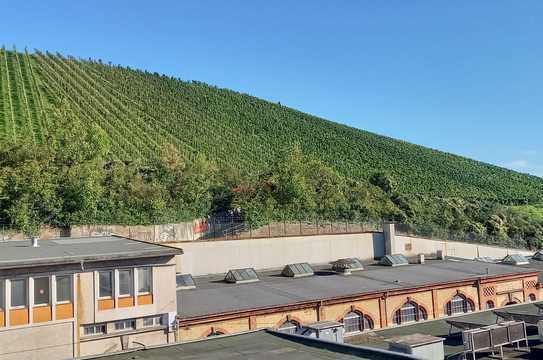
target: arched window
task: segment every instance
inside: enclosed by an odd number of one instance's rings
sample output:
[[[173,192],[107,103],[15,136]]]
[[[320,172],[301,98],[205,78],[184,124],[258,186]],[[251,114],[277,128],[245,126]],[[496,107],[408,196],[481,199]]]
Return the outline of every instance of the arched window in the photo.
[[[534,302],[538,299],[536,299],[536,295],[532,293],[528,295],[528,301],[530,302]]]
[[[372,320],[369,316],[362,314],[358,312],[350,312],[343,317],[344,328],[346,334],[360,332],[373,329],[374,325]]]
[[[296,334],[300,327],[300,325],[298,322],[291,320],[287,321],[285,321],[278,329],[279,331],[291,334]]]
[[[464,296],[459,294],[453,297],[446,305],[447,315],[452,315],[471,312],[474,311],[474,303],[469,299]]]
[[[397,310],[394,316],[394,323],[400,325],[398,324],[402,324],[419,321],[427,319],[427,311],[423,307],[412,301],[408,301],[401,308]]]
[[[485,307],[487,309],[493,309],[495,306],[493,301],[489,300],[487,302],[486,300]]]

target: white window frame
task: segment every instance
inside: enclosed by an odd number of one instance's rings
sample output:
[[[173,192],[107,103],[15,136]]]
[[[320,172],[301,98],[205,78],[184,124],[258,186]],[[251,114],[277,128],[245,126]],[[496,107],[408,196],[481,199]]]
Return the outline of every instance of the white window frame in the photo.
[[[107,334],[107,325],[104,323],[96,323],[98,324],[96,324],[82,325],[83,331],[82,337],[87,337],[98,336]],[[93,332],[90,334],[86,334],[86,329],[93,329]],[[100,327],[104,329],[104,331],[99,332],[95,332],[98,327]]]
[[[143,318],[142,325],[143,328],[148,328],[159,327],[163,326],[163,316],[161,315],[157,315],[155,316],[151,316]],[[151,320],[152,322],[152,324],[145,324],[146,319],[147,320]]]
[[[134,279],[135,279],[137,275],[137,294],[140,295],[149,295],[153,293],[153,267],[140,267],[136,269],[136,273],[134,277]],[[149,291],[144,292],[140,292],[139,277],[139,272],[142,270],[148,270],[149,272]]]
[[[15,309],[13,310],[29,308],[30,304],[30,299],[29,297],[30,293],[30,289],[29,285],[30,279],[28,278],[13,278],[15,279],[10,279],[9,283],[10,289],[9,308],[10,309]],[[19,305],[15,306],[11,303],[13,303],[13,282],[17,282],[18,281],[24,281],[25,285],[25,304],[23,305]]]
[[[118,297],[120,298],[124,298],[131,297],[135,295],[135,286],[134,282],[135,278],[135,273],[133,268],[121,268],[123,269],[119,269],[115,272],[116,274],[116,282],[118,285]],[[128,272],[130,273],[130,277],[129,286],[130,289],[128,294],[121,294],[121,280],[120,273],[122,272]]]
[[[121,332],[132,331],[136,329],[136,320],[134,319],[126,319],[122,320],[116,321],[115,320],[114,325],[115,332]],[[120,325],[121,323],[123,327],[122,329],[118,329],[118,325]],[[131,324],[130,327],[126,327],[126,326],[129,322]]]
[[[51,276],[44,275],[46,276],[34,276],[33,279],[33,289],[32,289],[34,293],[32,298],[33,302],[33,307],[38,307],[51,306],[52,304],[52,281]],[[36,280],[39,279],[44,279],[45,277],[48,281],[48,301],[45,303],[37,303],[36,300],[36,293],[35,295],[36,287]]]
[[[0,310],[4,312],[6,312],[6,302],[5,304],[6,296],[6,283],[5,279],[0,278]]]
[[[99,300],[108,299],[114,299],[115,297],[115,288],[116,284],[115,277],[115,272],[112,270],[100,270],[96,272],[97,276],[98,288],[98,298]],[[100,291],[100,281],[101,283],[100,277],[100,273],[106,273],[104,272],[109,272],[110,274],[111,286],[110,285],[111,291],[110,295],[106,296],[101,296]]]
[[[67,275],[56,275],[55,278],[55,285],[54,283],[55,291],[55,304],[69,304],[73,303],[73,275],[69,274],[65,274]],[[59,278],[64,278],[64,277],[68,278],[69,282],[69,289],[70,299],[68,300],[59,300],[58,297],[58,282]]]

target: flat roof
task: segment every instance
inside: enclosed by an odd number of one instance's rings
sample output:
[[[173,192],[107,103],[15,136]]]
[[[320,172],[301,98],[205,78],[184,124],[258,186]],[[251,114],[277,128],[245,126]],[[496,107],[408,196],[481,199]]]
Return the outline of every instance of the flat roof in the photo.
[[[446,321],[451,320],[479,324],[479,327],[491,325],[504,320],[495,315],[492,310],[487,310],[464,315],[447,317],[442,319],[425,321],[409,325],[401,326],[374,331],[347,339],[350,344],[368,346],[377,348],[388,349],[390,340],[396,337],[414,334],[422,334],[444,338],[444,349],[446,357],[455,354],[461,353],[464,348],[461,334],[462,330],[451,326]],[[498,309],[501,311],[509,311],[517,313],[523,313],[538,314],[539,309],[533,303],[529,304],[513,305]],[[537,330],[532,327],[528,327],[527,331],[529,336],[530,346],[538,346],[540,342],[537,334]],[[506,352],[507,358],[525,358],[527,352],[522,352],[516,353],[507,348]],[[478,359],[487,359],[485,352],[478,354]]]
[[[209,315],[220,314],[314,301],[325,300],[360,295],[382,291],[388,291],[469,280],[481,279],[503,275],[511,275],[534,272],[534,269],[508,265],[483,263],[470,260],[427,260],[425,264],[412,264],[399,267],[391,267],[374,264],[365,265],[365,270],[356,272],[346,276],[330,271],[330,265],[314,266],[315,275],[310,277],[296,278],[281,277],[281,270],[263,271],[257,272],[261,281],[249,284],[228,284],[223,281],[224,274],[194,277],[196,288],[189,290],[178,290],[178,313],[181,320]]]
[[[0,242],[0,269],[8,269],[77,263],[83,261],[87,262],[102,261],[175,255],[182,254],[181,249],[126,238],[114,235],[105,236],[70,238],[61,238],[39,241],[39,247],[33,247],[30,240]]]
[[[341,360],[368,359],[374,360],[397,359],[416,359],[412,356],[366,347],[360,347],[293,335],[264,330],[232,335],[218,336],[197,341],[157,347],[147,349],[97,357],[87,357],[86,359],[129,360],[135,359],[142,360],[194,360],[215,359],[244,360],[250,359],[269,360],[287,359],[292,360],[328,360],[337,359]]]

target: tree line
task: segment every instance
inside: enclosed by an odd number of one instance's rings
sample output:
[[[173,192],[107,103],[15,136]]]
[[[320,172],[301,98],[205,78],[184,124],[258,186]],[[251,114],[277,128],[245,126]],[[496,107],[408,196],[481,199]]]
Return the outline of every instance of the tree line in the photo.
[[[369,180],[347,178],[334,168],[316,157],[306,154],[296,145],[283,148],[265,171],[256,174],[243,172],[233,167],[217,164],[201,155],[188,159],[173,145],[164,145],[156,157],[138,161],[119,161],[112,154],[112,139],[96,124],[89,126],[76,116],[68,102],[63,102],[52,114],[46,141],[37,144],[31,137],[20,136],[16,141],[4,141],[0,147],[0,222],[15,227],[30,236],[38,234],[41,225],[66,226],[80,224],[151,224],[189,221],[229,211],[237,211],[247,222],[257,226],[268,222],[308,219],[366,221],[372,219],[385,219],[434,228],[508,238],[524,238],[530,247],[539,247],[543,240],[543,217],[533,216],[536,206],[531,206],[530,211],[521,206],[508,206],[493,202],[403,194],[399,185],[401,179],[380,170],[367,176]]]

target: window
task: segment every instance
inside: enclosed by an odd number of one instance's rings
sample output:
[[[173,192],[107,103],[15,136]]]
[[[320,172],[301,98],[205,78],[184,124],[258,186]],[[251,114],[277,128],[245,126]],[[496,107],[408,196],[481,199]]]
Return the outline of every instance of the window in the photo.
[[[528,295],[528,301],[531,302],[535,302],[536,300],[536,295],[532,293]]]
[[[108,298],[113,297],[113,281],[112,272],[110,271],[102,271],[100,272],[99,273],[99,297],[102,298]]]
[[[151,316],[153,317],[148,317],[143,319],[143,327],[158,327],[163,325],[163,323],[162,316]]]
[[[106,325],[104,324],[93,324],[91,325],[87,325],[83,326],[83,335],[85,336],[89,336],[105,334],[106,332]]]
[[[128,296],[132,295],[133,284],[132,271],[131,269],[127,269],[123,270],[119,270],[118,272],[119,276],[119,296]]]
[[[343,321],[344,325],[345,333],[352,333],[361,332],[365,330],[369,330],[374,328],[373,321],[368,316],[361,314],[357,312],[350,312],[344,317]]]
[[[299,328],[300,328],[300,324],[298,322],[294,321],[285,321],[278,329],[279,331],[291,334],[296,334]]]
[[[152,276],[152,269],[150,268],[140,268],[136,271],[138,271],[138,293],[143,294],[152,292],[151,280]]]
[[[394,318],[394,323],[400,325],[398,324],[403,324],[427,319],[427,313],[425,309],[414,302],[411,301],[404,304],[401,308],[396,311]]]
[[[474,306],[473,302],[462,295],[455,295],[446,306],[448,316],[452,315],[471,312],[474,311]]]
[[[57,300],[56,298],[57,303],[64,303],[72,301],[72,275],[66,275],[64,276],[56,276],[56,294]]]
[[[3,310],[5,309],[4,298],[5,300],[4,291],[4,286],[5,281],[2,279],[0,279],[0,309]]]
[[[11,280],[11,307],[23,307],[27,306],[27,279],[18,279],[16,280]]]
[[[493,309],[495,306],[493,301],[489,300],[488,300],[485,305],[486,309]]]
[[[134,330],[135,328],[135,321],[134,319],[130,319],[128,320],[124,320],[115,322],[114,325],[116,331]]]
[[[34,279],[34,305],[46,305],[50,303],[50,281],[49,277],[39,277]]]

